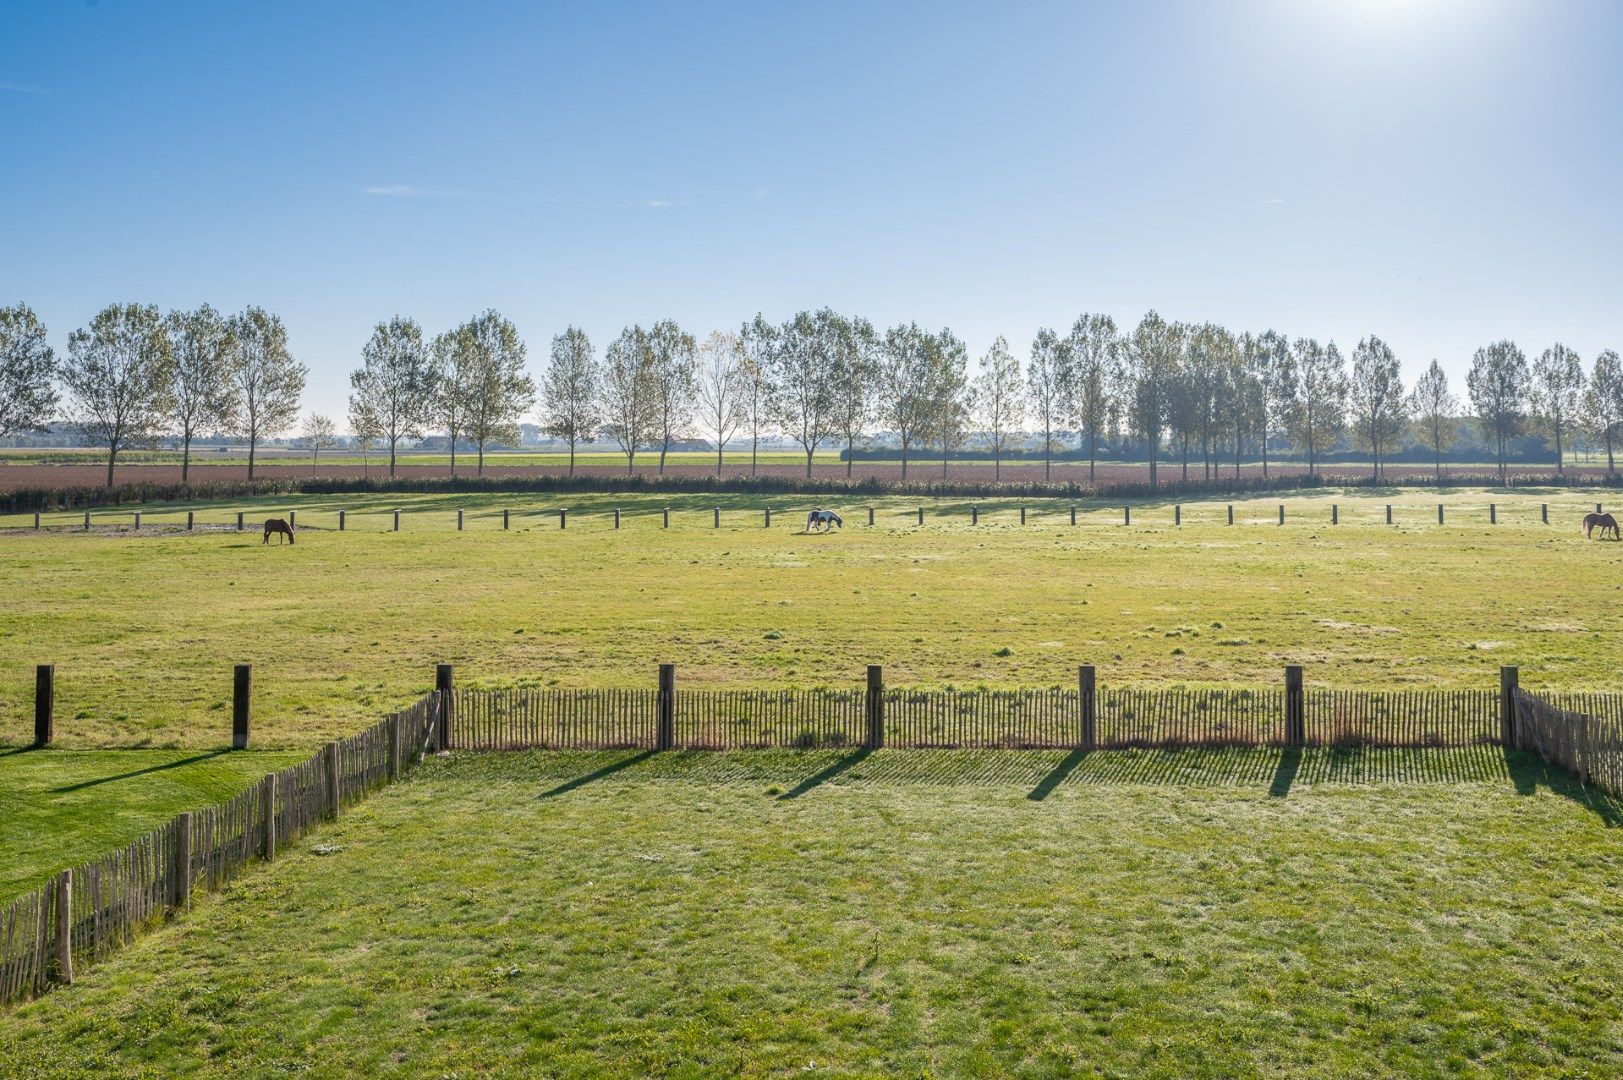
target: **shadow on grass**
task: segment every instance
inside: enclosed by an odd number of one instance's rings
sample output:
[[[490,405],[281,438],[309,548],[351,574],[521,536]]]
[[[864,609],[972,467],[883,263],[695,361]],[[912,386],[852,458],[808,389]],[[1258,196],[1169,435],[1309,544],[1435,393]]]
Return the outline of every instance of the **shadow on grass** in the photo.
[[[182,767],[224,755],[231,752],[226,750],[217,750],[169,762],[110,776],[101,777],[66,786],[51,789],[53,794],[67,794],[88,788]]]
[[[565,782],[542,793],[537,797],[541,799],[553,798],[577,789],[585,785],[627,769],[649,759],[660,752],[655,750],[644,750],[627,757],[614,760],[588,773]]]
[[[1580,783],[1577,777],[1545,762],[1537,754],[1507,751],[1504,755],[1507,768],[1518,795],[1528,796],[1534,794],[1541,786],[1574,802],[1594,813],[1610,828],[1623,827],[1623,801],[1594,786]]]
[[[0,749],[0,758],[12,756],[32,752],[40,748],[30,745]]]
[[[1287,796],[1301,766],[1302,749],[1298,747],[1287,747],[1281,751],[1268,791],[1269,797],[1283,799]]]
[[[1088,755],[1089,751],[1078,748],[1065,756],[1027,795],[1028,800],[1039,801],[1044,799],[1070,776]]]
[[[868,748],[860,748],[841,757],[821,770],[803,780],[795,787],[779,797],[780,801],[792,800],[833,779],[842,773],[870,757],[874,752]]]

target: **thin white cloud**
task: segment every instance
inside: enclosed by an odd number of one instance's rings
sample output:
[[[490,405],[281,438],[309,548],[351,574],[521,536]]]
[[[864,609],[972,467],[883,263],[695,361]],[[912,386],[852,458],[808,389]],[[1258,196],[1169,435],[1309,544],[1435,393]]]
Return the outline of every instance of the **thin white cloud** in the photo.
[[[0,90],[8,91],[37,96],[49,96],[50,92],[42,88],[24,85],[0,82]]]
[[[751,197],[754,202],[763,202],[768,196],[771,190],[765,187],[759,187],[753,192]]]
[[[404,198],[415,198],[428,196],[432,193],[425,189],[405,184],[393,184],[389,185],[371,185],[363,186],[359,189],[361,193],[372,196]]]
[[[671,200],[661,199],[656,199],[652,200],[644,200],[641,205],[648,208],[667,208],[676,204]]]
[[[1281,198],[1272,198],[1270,199],[1259,200],[1261,205],[1274,205],[1283,204],[1285,200]]]

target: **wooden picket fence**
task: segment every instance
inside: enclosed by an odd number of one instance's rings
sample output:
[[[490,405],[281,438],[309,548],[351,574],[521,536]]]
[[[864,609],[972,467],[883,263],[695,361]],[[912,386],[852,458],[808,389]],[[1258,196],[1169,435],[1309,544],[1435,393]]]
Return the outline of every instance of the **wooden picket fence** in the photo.
[[[1594,693],[1531,693],[1518,688],[1515,692],[1515,746],[1539,754],[1547,762],[1575,774],[1582,783],[1590,783],[1623,798],[1623,695]]]
[[[1080,688],[1075,689],[953,690],[860,689],[734,690],[676,690],[670,695],[666,738],[661,739],[662,694],[654,689],[561,690],[548,688],[454,689],[448,733],[450,747],[469,750],[554,749],[726,749],[882,746],[897,748],[1099,748],[1205,746],[1459,746],[1501,742],[1500,694],[1495,690],[1389,691],[1311,689],[1300,692],[1300,732],[1292,738],[1290,689]]]
[[[270,775],[228,801],[206,809],[183,814],[116,851],[58,876],[0,909],[0,1003],[42,992],[51,982],[70,981],[74,962],[97,961],[169,912],[186,908],[193,889],[215,890],[229,884],[253,858],[273,859],[278,845],[293,840],[402,773],[438,744],[441,710],[439,693],[434,693],[355,736],[329,744],[306,761]]]

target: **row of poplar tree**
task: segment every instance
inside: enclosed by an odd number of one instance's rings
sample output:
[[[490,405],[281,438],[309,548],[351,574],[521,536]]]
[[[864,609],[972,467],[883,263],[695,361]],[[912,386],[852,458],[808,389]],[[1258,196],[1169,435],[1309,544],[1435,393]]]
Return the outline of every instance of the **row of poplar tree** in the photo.
[[[824,308],[775,324],[758,315],[734,332],[716,331],[700,342],[672,321],[626,327],[599,355],[584,331],[571,327],[554,337],[539,386],[527,371],[526,347],[511,321],[491,310],[432,338],[411,318],[395,317],[376,326],[351,377],[348,426],[361,445],[384,444],[393,476],[397,447],[430,431],[448,435],[454,473],[457,446],[474,446],[481,472],[486,446],[516,443],[518,422],[539,403],[544,430],[569,446],[571,472],[577,446],[603,437],[617,444],[632,471],[639,451],[657,451],[660,472],[672,445],[696,432],[715,441],[719,474],[724,444],[747,435],[754,453],[764,436],[787,437],[804,451],[808,477],[817,448],[838,444],[852,451],[876,430],[898,445],[902,471],[925,449],[947,458],[973,443],[990,450],[999,470],[1003,455],[1037,437],[1048,468],[1062,434],[1075,438],[1093,473],[1101,440],[1141,447],[1155,484],[1162,457],[1198,463],[1206,480],[1251,453],[1268,473],[1270,449],[1294,451],[1313,471],[1324,453],[1346,440],[1370,456],[1375,476],[1404,437],[1416,433],[1441,457],[1462,423],[1462,406],[1436,360],[1407,388],[1394,350],[1374,335],[1359,341],[1348,360],[1335,343],[1166,321],[1153,310],[1125,333],[1107,315],[1083,314],[1066,334],[1040,329],[1023,364],[1000,336],[972,370],[966,345],[949,329],[930,331],[910,323],[883,330]],[[208,306],[163,314],[152,305],[111,305],[69,336],[66,358],[55,358],[38,317],[25,305],[0,309],[0,436],[44,425],[58,412],[108,453],[108,484],[120,452],[170,434],[180,442],[185,479],[193,439],[206,431],[239,435],[247,443],[250,478],[258,444],[288,429],[297,416],[308,369],[291,356],[282,320],[256,307],[227,317]],[[1466,381],[1472,418],[1495,448],[1503,476],[1513,439],[1535,431],[1551,438],[1558,470],[1576,431],[1588,431],[1611,452],[1623,420],[1623,375],[1616,352],[1603,352],[1587,375],[1575,351],[1557,343],[1531,360],[1511,341],[1477,349]],[[334,444],[335,425],[315,415],[302,434],[316,448]]]

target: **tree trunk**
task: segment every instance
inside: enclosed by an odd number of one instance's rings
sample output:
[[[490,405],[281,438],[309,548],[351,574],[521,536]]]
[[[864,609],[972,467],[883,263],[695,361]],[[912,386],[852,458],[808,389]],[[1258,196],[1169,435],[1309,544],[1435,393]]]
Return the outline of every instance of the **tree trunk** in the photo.
[[[477,462],[476,475],[482,477],[483,471],[484,441],[480,440],[477,445]]]
[[[1556,455],[1557,459],[1557,468],[1558,476],[1564,476],[1564,459],[1562,439],[1562,427],[1558,421],[1555,426]]]
[[[668,452],[669,440],[668,435],[662,442],[659,458],[658,471],[658,475],[663,476],[665,471],[666,457]]]
[[[255,458],[257,438],[257,433],[251,431],[249,437],[249,448],[248,471],[247,478],[251,481],[254,477]]]
[[[1052,436],[1051,429],[1045,428],[1044,450],[1045,454],[1045,481],[1051,480],[1051,470]]]
[[[1157,438],[1152,436],[1146,440],[1149,459],[1150,475],[1150,483],[1152,490],[1158,487],[1157,460]]]
[[[572,435],[569,441],[569,467],[568,474],[571,478],[575,475],[576,441]]]
[[[848,434],[847,462],[847,479],[850,480],[853,474],[854,456],[854,434]]]
[[[627,451],[628,463],[628,476],[633,475],[634,465],[634,449]]]
[[[450,455],[450,474],[453,479],[456,475],[456,432],[453,428],[449,433]]]
[[[995,450],[994,463],[994,484],[1000,483],[1000,456]]]
[[[806,452],[806,478],[810,479],[812,476],[813,459],[815,450],[815,440],[813,440],[811,446],[807,447]]]
[[[1089,480],[1091,485],[1095,480],[1096,462],[1096,449],[1097,443],[1094,425],[1090,424],[1088,437],[1089,439]]]
[[[718,480],[722,477],[723,467],[723,443],[718,437],[717,458],[717,476]]]
[[[1613,435],[1612,426],[1608,425],[1604,431],[1607,454],[1608,468],[1607,466],[1608,475],[1615,475],[1615,466],[1613,450]]]
[[[751,474],[752,477],[756,475],[757,467],[758,428],[752,428]]]
[[[907,476],[909,443],[908,439],[904,436],[901,440],[901,477],[904,482]]]
[[[395,478],[396,474],[397,444],[397,436],[391,432],[390,447],[389,476],[391,480]]]
[[[189,451],[191,439],[190,431],[183,433],[183,450],[182,481],[183,485],[187,483],[189,478]]]
[[[114,486],[114,473],[116,457],[116,444],[110,444],[107,473],[106,487],[110,489]]]

